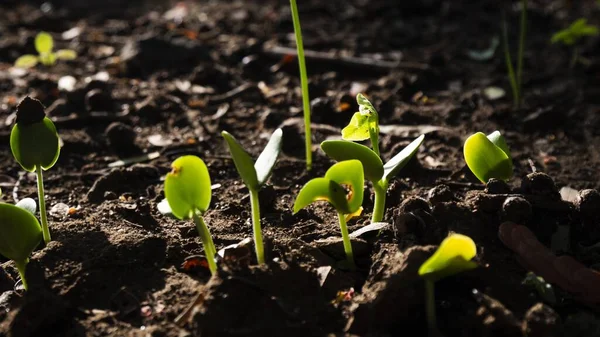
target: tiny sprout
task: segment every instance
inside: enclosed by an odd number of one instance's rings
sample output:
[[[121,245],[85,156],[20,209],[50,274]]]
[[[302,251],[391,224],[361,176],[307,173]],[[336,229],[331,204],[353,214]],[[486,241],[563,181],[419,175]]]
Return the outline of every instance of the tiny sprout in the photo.
[[[40,212],[44,240],[47,244],[51,239],[47,219],[44,196],[43,175],[41,170],[47,170],[55,164],[60,154],[59,137],[53,122],[45,115],[44,108],[40,101],[27,97],[17,106],[16,123],[12,129],[10,137],[10,146],[14,157],[24,170],[31,172],[36,171]]]
[[[255,164],[250,156],[233,136],[226,131],[222,131],[222,135],[225,139],[237,170],[250,193],[252,218],[255,249],[258,263],[261,264],[265,263],[260,218],[259,193],[260,189],[268,179],[275,164],[281,149],[282,129],[277,129],[272,135],[268,143],[260,155]]]
[[[179,219],[183,220],[188,219],[193,219],[203,244],[210,271],[214,275],[217,269],[215,258],[216,250],[208,228],[203,218],[203,215],[209,207],[212,193],[209,172],[204,162],[198,157],[191,155],[187,155],[177,158],[171,165],[172,171],[168,173],[165,180],[164,189],[165,196],[173,215]]]
[[[513,173],[513,165],[509,149],[504,138],[499,131],[495,131],[487,136],[481,132],[476,133],[467,138],[464,145],[464,156],[466,163],[469,168],[478,179],[486,184],[490,178],[494,178],[505,181],[511,178]]]
[[[325,141],[321,143],[321,148],[328,156],[337,161],[353,159],[360,160],[363,166],[365,177],[372,182],[375,196],[374,207],[372,217],[372,222],[382,222],[385,211],[386,194],[389,183],[417,152],[424,139],[424,135],[420,136],[412,142],[385,164],[381,159],[378,145],[379,129],[377,112],[373,106],[362,94],[357,94],[357,100],[360,111],[354,114],[349,124],[342,131],[342,140]],[[373,150],[361,144],[350,142],[365,140],[370,138]]]
[[[476,245],[470,237],[460,234],[452,234],[444,239],[435,253],[420,266],[418,273],[425,281],[426,289],[426,307],[429,335],[433,336],[437,330],[436,324],[434,283],[439,280],[467,270],[473,269],[477,267],[477,263],[471,261],[477,254]]]
[[[33,251],[39,244],[42,238],[42,230],[38,221],[35,216],[31,213],[31,209],[20,208],[20,205],[13,205],[5,203],[0,203],[0,254],[9,259],[14,261],[22,281],[23,285],[26,291],[28,287],[25,275],[26,266],[29,261],[29,257]],[[34,205],[33,211],[35,211],[35,202],[31,199],[22,199],[27,201],[19,204],[30,204],[32,201]]]
[[[354,216],[361,214],[364,189],[364,171],[361,161],[357,160],[347,160],[336,163],[329,168],[324,177],[315,178],[306,183],[299,193],[294,204],[294,214],[315,201],[327,201],[333,205],[337,212],[342,235],[344,248],[348,264],[351,268],[355,267],[352,248],[347,228],[346,221]],[[349,188],[349,192],[347,192],[345,186]]]
[[[39,62],[46,66],[53,66],[56,62],[57,59],[62,60],[74,60],[77,56],[75,51],[68,49],[60,49],[53,53],[54,42],[52,36],[45,32],[41,32],[36,35],[34,43],[35,44],[35,48],[39,55],[38,56],[29,54],[19,57],[15,62],[15,67],[24,68],[32,68]]]
[[[587,20],[584,18],[580,18],[572,23],[569,27],[557,32],[552,36],[551,41],[553,43],[561,43],[566,46],[574,46],[570,65],[573,67],[578,62],[579,56],[579,49],[576,45],[581,38],[588,36],[595,36],[599,34],[599,30],[597,26],[587,24]]]

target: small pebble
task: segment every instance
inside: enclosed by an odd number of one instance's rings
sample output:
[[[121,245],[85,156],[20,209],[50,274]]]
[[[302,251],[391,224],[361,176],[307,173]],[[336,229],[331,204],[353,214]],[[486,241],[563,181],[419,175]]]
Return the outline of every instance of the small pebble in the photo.
[[[600,212],[597,210],[600,210],[600,194],[597,190],[591,189],[580,190],[576,199],[575,205],[580,212],[581,216],[586,220],[593,220],[600,217]]]
[[[449,202],[454,200],[455,198],[449,186],[441,184],[429,190],[428,194],[428,198],[429,202],[433,205],[444,202]]]
[[[560,194],[552,178],[546,174],[539,172],[534,172],[536,173],[531,173],[522,179],[521,188],[524,194],[543,196],[556,200],[561,200]]]
[[[86,94],[85,99],[85,105],[88,112],[112,112],[114,109],[114,103],[113,99],[110,94],[100,89],[93,89]]]
[[[132,127],[123,123],[119,122],[113,122],[106,128],[105,133],[109,145],[114,148],[130,147],[135,143],[136,133]]]
[[[526,224],[532,219],[533,213],[531,205],[526,199],[516,196],[506,198],[502,206],[502,210],[501,215],[503,221],[508,221],[513,222],[519,224]]]
[[[495,178],[491,178],[486,185],[485,192],[488,194],[508,194],[511,192],[510,188],[506,182]]]
[[[431,207],[429,203],[425,199],[418,197],[409,197],[403,201],[399,207],[399,213],[406,213],[421,210],[431,213]]]

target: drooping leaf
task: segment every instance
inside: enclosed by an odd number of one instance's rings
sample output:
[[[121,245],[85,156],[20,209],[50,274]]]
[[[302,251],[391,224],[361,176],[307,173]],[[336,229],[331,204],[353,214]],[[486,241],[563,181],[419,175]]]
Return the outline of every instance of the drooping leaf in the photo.
[[[329,140],[331,141],[325,141],[321,143],[321,147],[326,154],[331,158],[339,162],[352,159],[357,159],[362,163],[364,171],[364,175],[369,181],[376,182],[382,178],[384,172],[383,168],[383,164],[381,160],[371,149],[364,145],[348,141]]]
[[[360,141],[364,140],[369,139],[369,116],[361,114],[360,112],[356,112],[352,117],[348,125],[342,129],[342,139],[350,141]]]
[[[464,150],[464,157],[468,167],[479,180],[485,183],[491,178],[506,180],[510,179],[512,175],[512,161],[502,149],[487,138],[485,134],[479,132],[472,135],[465,141]]]
[[[205,212],[209,206],[211,198],[211,186],[209,172],[204,162],[196,156],[191,155],[187,155],[178,158],[171,164],[172,170],[166,177],[164,187],[165,196],[171,208],[173,215],[180,219],[189,219],[195,211]]]
[[[468,270],[476,268],[477,264],[471,260],[477,255],[476,245],[470,237],[460,234],[452,234],[444,239],[435,253],[427,260],[423,264],[419,269],[419,275],[425,279],[434,282],[449,276]]]
[[[64,60],[73,60],[77,58],[77,54],[74,50],[66,49],[59,49],[55,54],[57,59]]]
[[[252,190],[258,190],[260,186],[254,164],[253,160],[247,152],[242,147],[239,143],[231,134],[226,131],[222,131],[222,135],[226,141],[228,147],[236,168],[242,179],[247,187]]]
[[[348,210],[345,214],[356,212],[362,205],[364,194],[364,173],[362,163],[358,160],[345,160],[337,163],[331,166],[326,173],[325,177],[341,185],[347,185],[351,190],[347,196],[348,204]]]
[[[35,216],[37,209],[37,204],[35,200],[31,198],[23,198],[18,202],[14,205],[16,206],[23,209],[28,211],[33,215]]]
[[[318,178],[315,178],[306,183],[300,191],[294,203],[294,214],[313,202],[318,201],[327,201],[331,203],[335,209],[343,213],[350,213],[348,206],[348,202],[346,198],[346,192],[343,186],[327,178],[322,177]]]
[[[36,49],[39,54],[50,54],[52,51],[54,46],[53,41],[53,39],[51,35],[45,32],[41,32],[36,35],[34,43]]]
[[[0,254],[9,259],[22,263],[26,262],[33,251],[39,244],[42,238],[42,229],[37,219],[28,211],[13,205],[5,203],[0,203]]]
[[[388,181],[397,175],[397,174],[410,160],[417,152],[424,139],[424,135],[421,135],[404,148],[404,149],[387,162],[384,166],[384,179]]]
[[[36,66],[38,62],[38,57],[34,55],[27,54],[20,57],[15,61],[15,67],[29,69],[27,68],[32,68]]]
[[[282,129],[275,130],[266,146],[265,147],[254,165],[259,186],[262,186],[267,180],[270,175],[279,155],[281,149],[282,139]]]

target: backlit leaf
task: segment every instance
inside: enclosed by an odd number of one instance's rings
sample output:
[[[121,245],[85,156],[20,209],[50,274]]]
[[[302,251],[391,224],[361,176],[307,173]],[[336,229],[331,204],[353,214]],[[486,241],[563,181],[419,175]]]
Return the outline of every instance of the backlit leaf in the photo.
[[[262,186],[267,180],[270,175],[279,155],[281,149],[282,139],[282,129],[275,130],[267,144],[254,165],[259,186]]]
[[[384,165],[384,179],[388,181],[397,175],[397,174],[410,160],[417,152],[424,139],[424,135],[420,135],[417,139],[414,140]]]
[[[341,185],[345,185],[349,187],[350,191],[347,197],[348,203],[348,211],[343,212],[346,214],[356,212],[362,205],[364,194],[364,173],[362,163],[358,160],[345,160],[337,163],[331,166],[326,173],[324,177],[332,180]]]
[[[34,43],[35,43],[35,47],[38,53],[41,54],[51,53],[53,49],[54,44],[53,43],[53,39],[51,35],[45,32],[41,32],[36,35]]]
[[[37,65],[38,61],[38,57],[34,55],[24,55],[20,57],[15,61],[15,67],[22,68],[27,68],[25,69],[31,68]]]
[[[351,213],[348,208],[348,203],[346,199],[346,191],[341,185],[327,178],[319,177],[321,178],[315,178],[306,183],[300,191],[294,203],[294,214],[313,202],[318,201],[328,201],[339,211],[343,213]]]
[[[247,187],[252,190],[258,190],[260,186],[255,168],[253,159],[250,156],[242,147],[239,143],[231,134],[226,131],[222,131],[222,135],[226,141],[228,147],[236,168],[242,179]]]
[[[187,155],[178,158],[171,164],[172,170],[166,177],[164,187],[165,196],[171,208],[173,215],[180,219],[189,219],[195,211],[205,212],[209,206],[211,198],[211,186],[209,172],[204,162],[198,157],[191,155]]]
[[[369,180],[373,182],[379,181],[382,177],[384,172],[383,168],[383,164],[380,158],[369,148],[361,144],[348,141],[330,140],[332,141],[325,141],[321,143],[321,147],[326,154],[331,158],[339,162],[352,159],[357,159],[362,163],[364,171],[364,176]]]
[[[361,114],[360,112],[356,112],[352,117],[350,122],[346,127],[342,129],[342,137],[344,140],[355,141],[360,141],[365,140],[370,138],[369,129],[369,116]]]
[[[0,203],[0,234],[0,254],[7,258],[21,263],[25,263],[33,251],[39,244],[42,238],[42,232],[41,227],[37,219],[28,211],[13,205],[5,203]]]
[[[476,245],[470,237],[460,234],[452,234],[444,239],[437,250],[419,269],[419,275],[425,279],[435,282],[436,281],[461,272],[478,267],[476,263],[471,260],[477,255]]]
[[[485,183],[491,178],[506,180],[510,179],[512,175],[512,161],[504,151],[487,138],[485,134],[479,132],[469,137],[465,142],[464,147],[464,157],[468,167],[479,180]]]

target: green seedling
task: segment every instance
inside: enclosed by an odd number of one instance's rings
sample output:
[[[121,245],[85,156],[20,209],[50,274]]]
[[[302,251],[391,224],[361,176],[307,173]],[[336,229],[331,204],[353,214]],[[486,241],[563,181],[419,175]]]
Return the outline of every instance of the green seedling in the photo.
[[[352,248],[346,222],[352,217],[358,214],[362,211],[362,205],[364,189],[364,171],[360,160],[347,160],[336,163],[329,168],[324,177],[315,178],[306,183],[299,193],[294,204],[294,214],[315,201],[328,201],[337,211],[346,256],[350,269],[355,267]]]
[[[437,330],[435,307],[435,297],[434,286],[435,282],[446,277],[451,276],[464,271],[476,268],[478,263],[471,261],[475,256],[477,252],[475,244],[471,238],[467,236],[459,234],[452,234],[444,239],[435,253],[420,266],[418,273],[425,280],[426,302],[425,301],[429,335],[434,336]]]
[[[57,161],[60,153],[59,136],[53,123],[45,114],[44,107],[40,101],[27,97],[17,106],[16,123],[12,129],[10,137],[10,146],[14,157],[24,170],[31,172],[36,171],[40,213],[42,225],[43,237],[46,244],[51,241],[46,212],[42,171],[51,168]]]
[[[510,152],[505,140],[499,131],[495,131],[487,136],[481,132],[476,133],[467,138],[464,145],[464,157],[467,165],[472,172],[481,182],[486,183],[492,178],[507,181],[513,176],[513,164]]]
[[[590,36],[595,36],[599,34],[599,30],[597,26],[587,24],[587,20],[584,18],[580,18],[572,23],[570,26],[556,33],[552,36],[551,41],[553,44],[560,43],[568,47],[572,47],[573,48],[571,61],[570,64],[571,67],[575,66],[579,59],[579,48],[577,44],[583,37]]]
[[[308,87],[308,79],[305,60],[301,27],[296,0],[290,0],[291,10],[294,30],[297,48],[297,55],[298,59],[300,76],[303,105],[303,110],[305,133],[305,146],[307,170],[310,171],[312,166],[312,144],[310,110],[310,103]]]
[[[209,207],[212,193],[209,172],[204,162],[198,157],[191,155],[187,155],[177,158],[171,165],[172,170],[167,175],[165,180],[164,189],[165,196],[173,215],[179,219],[183,220],[192,219],[195,224],[202,242],[211,273],[215,274],[217,270],[215,259],[216,250],[208,228],[203,218],[203,215]]]
[[[409,161],[416,153],[424,139],[424,134],[417,138],[389,161],[383,165],[378,146],[379,138],[379,128],[377,112],[373,106],[362,94],[357,94],[357,100],[360,111],[354,114],[349,124],[342,131],[342,141],[336,140],[321,142],[321,148],[328,156],[337,161],[356,159],[361,161],[364,171],[364,175],[373,185],[375,197],[372,218],[372,222],[382,222],[385,211],[386,193],[390,181]],[[373,150],[363,145],[350,141],[360,141],[370,139]]]
[[[524,54],[525,41],[527,21],[527,12],[528,0],[521,0],[521,12],[520,23],[519,42],[517,58],[516,73],[514,69],[512,57],[509,49],[508,36],[508,30],[506,20],[504,18],[503,31],[503,40],[505,60],[507,67],[508,75],[513,95],[514,107],[518,109],[521,105],[522,101],[522,74]]]
[[[265,263],[263,242],[262,237],[260,218],[259,193],[260,188],[265,184],[269,177],[276,162],[281,149],[282,129],[277,129],[272,135],[268,143],[260,155],[255,164],[250,156],[233,136],[227,132],[223,130],[222,135],[225,139],[237,170],[250,193],[254,241],[257,260],[259,264]]]
[[[42,230],[38,221],[34,215],[36,208],[35,201],[29,198],[21,200],[17,205],[13,205],[5,203],[0,203],[0,254],[9,259],[14,261],[22,281],[23,286],[27,291],[28,285],[25,276],[26,266],[33,251],[39,244],[42,239]]]
[[[53,53],[54,43],[52,36],[45,32],[41,32],[36,35],[34,43],[35,44],[35,48],[39,55],[33,55],[29,54],[19,57],[15,62],[15,67],[24,68],[31,68],[37,65],[38,62],[46,66],[53,66],[56,62],[56,60],[74,60],[77,56],[75,51],[68,49],[60,49]]]

